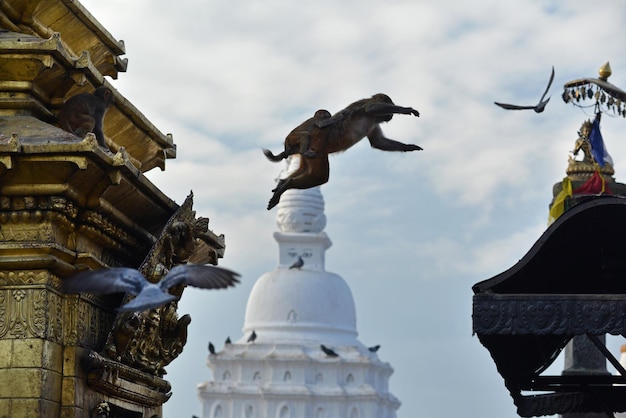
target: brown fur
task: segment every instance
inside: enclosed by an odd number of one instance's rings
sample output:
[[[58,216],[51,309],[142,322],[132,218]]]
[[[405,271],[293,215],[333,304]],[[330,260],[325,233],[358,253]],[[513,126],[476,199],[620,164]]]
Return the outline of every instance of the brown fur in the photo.
[[[326,183],[329,178],[329,160],[328,153],[318,152],[316,157],[312,158],[307,158],[301,155],[299,168],[286,178],[279,181],[277,187],[272,192],[274,193],[268,204],[268,210],[272,209],[279,201],[282,194],[289,189],[308,189]],[[309,140],[312,148],[322,150],[326,141],[327,130],[315,127],[309,132]]]
[[[58,117],[58,123],[61,128],[82,138],[84,138],[89,132],[93,132],[100,146],[107,149],[103,129],[103,121],[106,111],[114,102],[114,97],[112,91],[108,88],[101,86],[96,89],[93,93],[81,93],[68,99],[61,108]]]
[[[327,110],[321,109],[315,112],[313,117],[308,119],[290,132],[287,136],[284,142],[284,151],[276,155],[274,155],[269,149],[263,149],[263,152],[270,161],[278,162],[294,154],[301,154],[305,156],[311,157],[315,156],[309,151],[310,143],[310,131],[314,128],[322,121],[331,117],[331,115]]]
[[[396,106],[386,94],[377,94],[368,99],[363,99],[355,102],[331,117],[310,118],[291,132],[285,140],[285,151],[275,156],[268,150],[264,150],[265,155],[272,161],[278,161],[290,155],[297,153],[302,154],[299,168],[286,178],[280,180],[268,205],[268,210],[274,207],[278,202],[282,193],[291,188],[302,189],[310,188],[326,183],[329,178],[329,169],[328,154],[347,150],[366,136],[372,147],[387,151],[399,151],[403,152],[421,150],[422,148],[413,144],[405,144],[385,137],[379,125],[380,123],[390,121],[394,114],[411,114],[419,117],[419,112],[413,108]]]

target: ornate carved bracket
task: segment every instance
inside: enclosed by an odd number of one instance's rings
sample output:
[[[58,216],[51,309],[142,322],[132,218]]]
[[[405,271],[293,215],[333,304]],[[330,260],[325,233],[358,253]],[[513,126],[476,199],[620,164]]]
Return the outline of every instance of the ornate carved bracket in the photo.
[[[189,314],[178,318],[177,311],[177,303],[174,302],[159,308],[139,313],[124,313],[119,315],[109,336],[102,355],[153,375],[162,376],[166,373],[164,367],[176,358],[182,352],[187,339],[187,328],[191,320]],[[165,273],[174,266],[192,259],[197,263],[216,263],[220,251],[224,248],[223,237],[218,237],[208,230],[208,218],[195,218],[195,213],[192,209],[194,194],[190,194],[173,216],[168,221],[158,239],[140,266],[139,271],[152,282],[158,282]],[[179,287],[170,291],[178,297],[182,296],[183,288]]]

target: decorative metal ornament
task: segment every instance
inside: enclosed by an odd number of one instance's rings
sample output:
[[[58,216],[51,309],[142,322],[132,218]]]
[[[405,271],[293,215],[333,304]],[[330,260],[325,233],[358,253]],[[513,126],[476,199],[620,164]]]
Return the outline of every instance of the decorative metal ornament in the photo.
[[[623,105],[626,100],[626,92],[606,80],[613,73],[608,62],[599,69],[599,78],[583,78],[570,81],[564,84],[564,91],[562,97],[565,103],[572,103],[577,106],[581,100],[591,100],[595,99],[596,113],[605,111],[609,111],[619,116],[626,117],[626,106]]]

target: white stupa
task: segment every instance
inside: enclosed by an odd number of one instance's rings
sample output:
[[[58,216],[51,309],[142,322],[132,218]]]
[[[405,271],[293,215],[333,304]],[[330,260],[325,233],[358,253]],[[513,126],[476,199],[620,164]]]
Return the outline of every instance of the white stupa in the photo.
[[[395,418],[400,402],[389,392],[388,381],[394,370],[357,339],[355,306],[351,292],[345,281],[338,275],[325,271],[325,252],[332,244],[323,229],[326,223],[323,198],[318,187],[306,190],[288,190],[281,198],[278,208],[277,220],[279,231],[273,235],[279,246],[279,264],[276,269],[261,276],[252,289],[247,305],[242,337],[209,356],[208,365],[212,372],[212,379],[197,386],[203,407],[202,418]],[[337,353],[336,357],[323,353],[321,344]],[[304,262],[301,268],[289,268],[300,259]],[[254,330],[256,341],[247,342]]]

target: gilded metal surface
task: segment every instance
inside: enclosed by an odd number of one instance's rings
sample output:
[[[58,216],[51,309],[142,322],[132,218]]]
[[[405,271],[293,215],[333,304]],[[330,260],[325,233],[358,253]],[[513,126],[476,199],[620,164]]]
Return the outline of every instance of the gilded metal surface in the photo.
[[[89,355],[89,370],[87,377],[89,385],[98,388],[101,393],[108,394],[128,401],[151,406],[159,406],[171,396],[171,385],[166,381],[160,378],[106,358],[92,351]]]
[[[599,72],[600,79],[606,81],[612,74],[612,70],[609,62],[607,62],[602,66],[600,67]]]
[[[97,418],[109,418],[111,411],[111,409],[109,405],[106,401],[102,401],[93,409],[92,413],[92,417]]]
[[[616,114],[626,118],[626,92],[618,87],[607,81],[608,77],[613,73],[608,62],[599,69],[599,78],[588,77],[570,81],[564,84],[564,90],[562,96],[563,100],[567,103],[571,103],[575,105],[582,100],[595,100],[596,109],[602,107],[604,111],[611,111]]]
[[[76,54],[69,48],[62,34],[53,33],[43,38],[22,32],[4,31],[0,30],[0,59],[4,63],[0,69],[0,116],[34,116],[50,124],[56,123],[56,113],[67,98],[82,92],[93,92],[97,86],[104,85],[111,89],[116,102],[107,112],[104,123],[104,131],[110,149],[115,153],[124,148],[135,166],[143,172],[159,167],[164,170],[165,158],[175,158],[176,148],[171,135],[161,133],[147,118],[104,79],[104,75],[93,62],[93,55],[83,52]],[[20,134],[20,129],[2,132],[7,136],[13,132]],[[58,2],[53,0],[39,3],[53,3]],[[0,11],[2,6],[6,2],[0,2]]]
[[[578,138],[576,139],[574,149],[568,159],[568,166],[566,172],[569,177],[574,181],[587,181],[598,169],[607,182],[614,182],[614,169],[611,164],[606,163],[600,168],[594,161],[591,152],[591,146],[589,140],[592,125],[591,121],[587,120],[582,124],[578,134]],[[580,160],[575,158],[581,151],[584,157]]]
[[[124,42],[115,40],[110,33],[106,31],[80,3],[70,0],[45,1],[5,0],[0,3],[0,26],[9,30],[35,36],[41,38],[48,38],[56,32],[63,33],[65,48],[74,55],[79,55],[84,51],[88,51],[95,66],[102,74],[117,78],[118,71],[126,72],[127,61],[119,57],[125,53]]]
[[[164,168],[165,159],[177,156],[172,137],[164,134],[105,80],[105,75],[114,78],[126,69],[123,42],[115,40],[76,0],[0,0],[0,205],[0,417],[25,418],[80,418],[106,415],[105,401],[111,416],[161,416],[161,404],[170,397],[170,384],[158,377],[164,373],[163,367],[179,355],[185,344],[189,316],[178,317],[175,304],[133,317],[116,317],[115,307],[120,305],[120,296],[66,295],[58,291],[61,280],[79,269],[109,266],[140,266],[145,275],[157,281],[164,270],[179,262],[216,263],[224,250],[224,238],[208,230],[208,219],[195,219],[190,198],[180,207],[142,175],[154,167]],[[57,110],[69,96],[104,85],[112,89],[117,104],[106,113],[103,130],[112,153],[100,148],[91,133],[82,139],[55,127]]]

